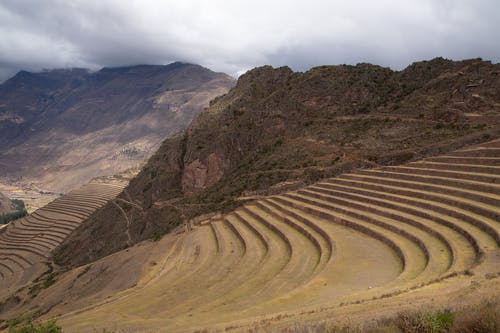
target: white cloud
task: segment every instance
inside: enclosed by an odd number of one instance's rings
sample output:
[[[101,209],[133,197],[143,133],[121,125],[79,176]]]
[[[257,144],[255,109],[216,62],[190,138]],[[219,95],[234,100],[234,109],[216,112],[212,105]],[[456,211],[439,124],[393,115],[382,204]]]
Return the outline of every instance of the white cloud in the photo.
[[[193,62],[236,75],[251,67],[265,64],[289,66],[300,71],[319,64],[353,63],[364,61],[400,68],[416,60],[441,56],[458,59],[478,56],[498,62],[500,58],[500,44],[496,35],[500,29],[500,2],[484,0],[382,0],[376,1],[344,0],[340,1],[316,0],[303,1],[283,0],[231,0],[124,1],[114,0],[3,0],[0,4],[0,76],[22,69],[33,70],[52,67],[85,66],[90,67],[127,65],[142,63],[166,63],[177,60]]]

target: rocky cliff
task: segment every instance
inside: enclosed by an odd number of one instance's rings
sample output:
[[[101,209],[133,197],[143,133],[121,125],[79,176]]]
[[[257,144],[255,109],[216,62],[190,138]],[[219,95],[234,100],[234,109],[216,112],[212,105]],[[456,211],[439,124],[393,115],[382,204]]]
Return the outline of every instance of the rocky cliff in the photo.
[[[16,207],[9,198],[8,199],[5,195],[0,192],[0,215],[2,214],[11,213],[16,211]]]

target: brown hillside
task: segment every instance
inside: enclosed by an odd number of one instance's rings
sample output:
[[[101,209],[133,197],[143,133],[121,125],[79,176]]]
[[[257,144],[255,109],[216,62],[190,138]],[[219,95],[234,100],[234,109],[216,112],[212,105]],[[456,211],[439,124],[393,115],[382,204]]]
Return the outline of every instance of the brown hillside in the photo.
[[[137,177],[133,179],[121,196],[133,204],[120,203],[121,208],[127,212],[128,225],[118,207],[109,204],[80,226],[55,254],[60,263],[77,265],[89,262],[128,246],[131,242],[124,237],[127,226],[133,243],[168,232],[174,227],[198,215],[233,208],[256,195],[278,192],[354,169],[398,164],[458,148],[470,143],[486,141],[499,135],[500,93],[500,66],[476,59],[457,62],[440,59],[413,64],[401,72],[368,64],[316,67],[304,73],[295,73],[286,67],[275,69],[268,66],[255,69],[242,76],[235,87],[227,94],[212,101],[208,109],[195,118],[187,130],[166,140]]]
[[[181,63],[175,63],[165,66],[152,66],[146,65],[118,68],[104,68],[94,73],[82,69],[56,70],[38,73],[20,72],[0,86],[0,182],[22,186],[28,185],[36,189],[64,192],[80,186],[96,176],[111,175],[137,165],[155,152],[162,141],[168,136],[186,128],[190,122],[213,98],[226,92],[234,83],[234,79],[222,73],[216,73],[197,65]]]

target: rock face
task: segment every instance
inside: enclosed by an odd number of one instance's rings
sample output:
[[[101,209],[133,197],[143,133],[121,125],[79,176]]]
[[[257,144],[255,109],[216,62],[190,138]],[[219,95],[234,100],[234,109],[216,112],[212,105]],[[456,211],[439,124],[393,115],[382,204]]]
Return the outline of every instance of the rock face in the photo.
[[[226,94],[211,101],[210,107],[196,117],[184,132],[166,139],[142,170],[121,195],[125,199],[135,204],[128,207],[133,243],[170,231],[183,222],[201,214],[231,209],[243,202],[242,198],[274,191],[281,184],[305,184],[360,167],[397,164],[458,148],[464,144],[488,140],[500,130],[500,65],[475,59],[456,62],[439,58],[417,63],[400,72],[369,64],[350,66],[321,66],[302,73],[295,73],[287,67],[275,68],[268,66],[256,68],[241,76],[235,87]],[[82,264],[124,248],[127,243],[123,240],[117,241],[113,236],[123,233],[123,218],[116,207],[108,205],[96,213],[56,251],[61,264]],[[73,244],[81,244],[92,249],[93,258],[78,250]]]
[[[15,206],[5,195],[0,192],[0,215],[2,214],[11,213],[17,210]]]
[[[207,157],[204,163],[197,159],[190,163],[185,165],[182,176],[182,189],[185,194],[193,194],[196,190],[201,190],[216,183],[223,175],[229,163],[225,163],[216,153],[210,153]]]
[[[120,68],[105,68],[93,74],[84,69],[56,70],[38,73],[20,72],[0,86],[0,171],[1,181],[19,181],[21,185],[32,183],[43,189],[54,191],[67,191],[97,176],[113,174],[136,165],[156,151],[164,138],[186,128],[189,123],[213,98],[226,92],[234,83],[234,79],[222,73],[216,73],[200,66],[182,63],[174,63],[166,66],[136,66]]]

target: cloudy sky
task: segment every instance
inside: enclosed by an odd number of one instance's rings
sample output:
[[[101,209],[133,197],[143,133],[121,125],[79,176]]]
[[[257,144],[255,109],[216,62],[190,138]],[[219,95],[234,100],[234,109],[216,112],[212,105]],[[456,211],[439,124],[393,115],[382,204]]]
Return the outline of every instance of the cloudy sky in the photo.
[[[287,65],[296,70],[305,70],[315,65],[369,62],[400,69],[414,61],[441,56],[454,59],[478,57],[500,63],[500,1],[496,0],[276,0],[24,0],[0,0],[0,82],[21,69],[32,70],[66,67],[85,67],[96,69],[105,66],[117,66],[137,64],[164,64],[178,60],[195,63],[236,76],[255,66],[269,64],[274,66]]]

